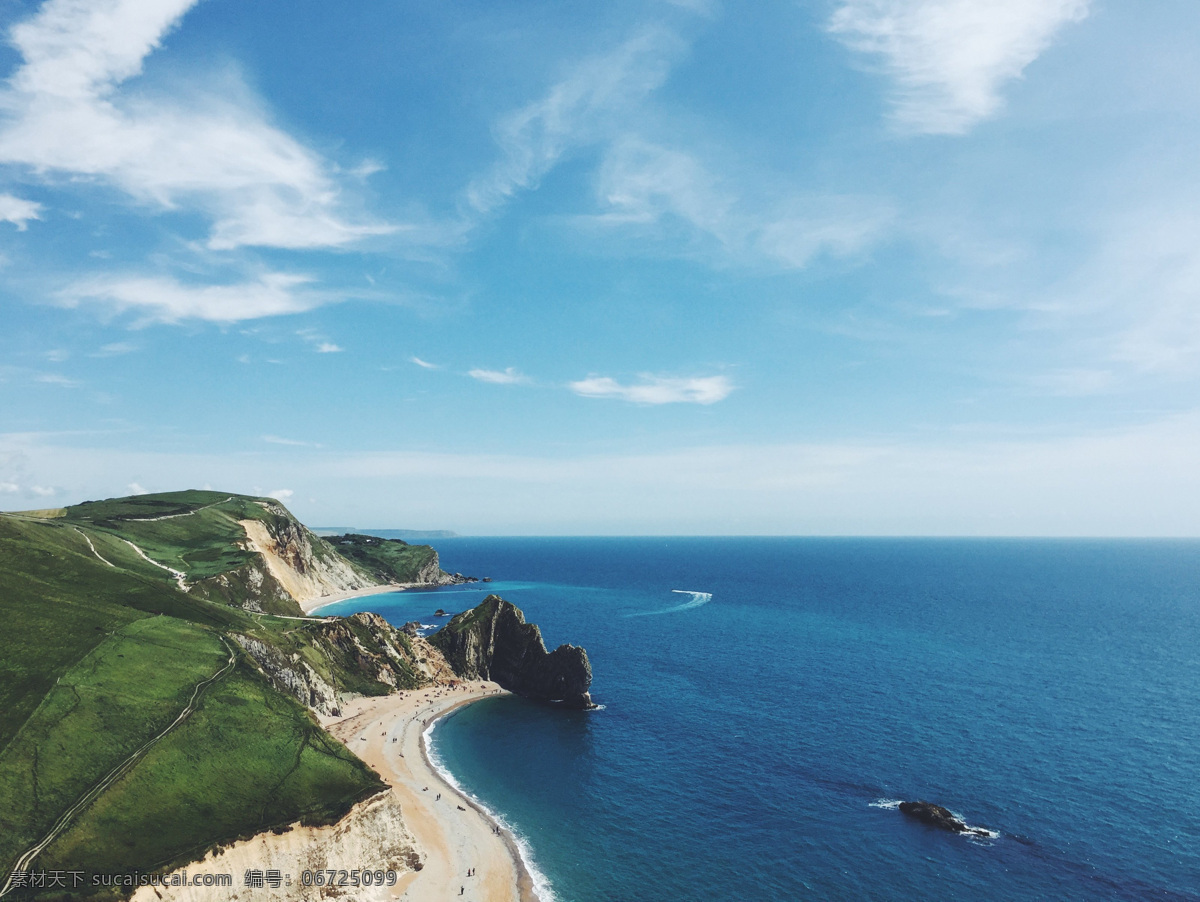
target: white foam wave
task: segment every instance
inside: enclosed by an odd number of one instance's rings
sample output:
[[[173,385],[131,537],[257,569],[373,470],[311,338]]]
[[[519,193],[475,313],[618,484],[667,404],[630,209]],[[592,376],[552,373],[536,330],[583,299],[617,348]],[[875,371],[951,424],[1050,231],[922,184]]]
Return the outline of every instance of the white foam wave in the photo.
[[[893,810],[898,810],[901,800],[887,799],[877,799],[876,801],[869,803],[870,807]]]
[[[684,603],[660,610],[633,613],[625,616],[631,617],[642,616],[651,616],[679,612],[696,608],[705,604],[712,600],[713,596],[711,593],[673,589],[672,593],[692,596],[690,600]]]
[[[438,755],[432,742],[432,733],[441,721],[438,717],[423,730],[423,739],[426,755],[433,768],[443,780],[462,796],[468,799],[481,810],[509,836],[517,849],[519,856],[532,881],[535,895],[540,902],[556,902],[557,897],[554,893],[548,877],[538,869],[527,840],[517,829],[485,804],[475,795],[466,791],[446,767]]]

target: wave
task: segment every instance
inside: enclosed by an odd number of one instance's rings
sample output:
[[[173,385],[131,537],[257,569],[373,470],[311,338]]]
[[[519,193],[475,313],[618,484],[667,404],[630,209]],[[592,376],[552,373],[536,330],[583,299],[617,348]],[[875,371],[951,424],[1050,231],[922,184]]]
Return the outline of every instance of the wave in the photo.
[[[696,608],[705,604],[712,600],[713,595],[709,593],[687,590],[674,589],[673,593],[691,596],[691,600],[665,609],[627,614],[626,617],[650,616],[679,612]]]
[[[537,867],[527,840],[517,829],[460,784],[438,756],[432,741],[432,733],[444,718],[440,717],[430,723],[423,731],[423,739],[426,756],[430,764],[440,777],[457,792],[480,810],[504,831],[512,841],[533,884],[534,893],[539,902],[558,902],[549,880]]]

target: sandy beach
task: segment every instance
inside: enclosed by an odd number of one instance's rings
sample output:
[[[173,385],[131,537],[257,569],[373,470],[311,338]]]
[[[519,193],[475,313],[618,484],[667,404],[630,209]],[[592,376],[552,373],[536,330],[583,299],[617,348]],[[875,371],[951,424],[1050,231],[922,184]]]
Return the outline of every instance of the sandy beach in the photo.
[[[216,850],[181,870],[183,874],[221,873],[239,876],[233,888],[191,885],[140,887],[130,902],[317,902],[343,892],[293,881],[284,889],[243,887],[240,878],[245,870],[275,868],[294,877],[306,870],[399,870],[397,885],[357,888],[352,897],[363,902],[447,902],[539,902],[512,836],[503,831],[481,810],[440,778],[423,749],[424,731],[430,723],[460,706],[505,692],[492,682],[455,682],[456,686],[440,685],[373,698],[360,698],[346,704],[342,718],[322,717],[322,724],[379,773],[392,789],[364,801],[335,826],[315,828],[296,824],[281,834],[270,831]],[[410,870],[419,855],[421,870]]]
[[[440,778],[423,749],[423,731],[431,721],[464,704],[505,692],[493,683],[478,681],[394,693],[384,697],[358,699],[346,705],[341,718],[323,718],[323,724],[384,778],[399,801],[406,825],[424,856],[424,866],[420,872],[407,874],[396,888],[394,897],[419,902],[460,898],[467,902],[537,902],[531,878],[522,863],[513,838],[501,830],[485,813]]]
[[[423,584],[382,584],[384,585],[371,586],[353,590],[342,591],[303,600],[298,602],[306,615],[312,614],[322,607],[347,599],[403,590],[416,587]]]

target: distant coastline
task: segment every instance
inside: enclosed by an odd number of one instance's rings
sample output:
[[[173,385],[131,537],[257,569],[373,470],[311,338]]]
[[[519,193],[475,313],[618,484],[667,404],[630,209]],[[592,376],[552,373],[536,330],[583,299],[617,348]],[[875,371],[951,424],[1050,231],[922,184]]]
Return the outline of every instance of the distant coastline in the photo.
[[[317,527],[310,530],[317,535],[323,537],[351,534],[364,535],[387,539],[399,539],[405,541],[456,538],[462,537],[458,533],[448,530],[377,529],[372,529],[356,527]]]

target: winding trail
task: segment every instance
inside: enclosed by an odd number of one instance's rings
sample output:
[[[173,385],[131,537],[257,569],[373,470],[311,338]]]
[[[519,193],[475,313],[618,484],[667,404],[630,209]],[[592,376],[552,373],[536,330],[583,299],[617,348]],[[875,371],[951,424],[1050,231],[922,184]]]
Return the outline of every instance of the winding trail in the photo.
[[[155,517],[137,518],[124,518],[124,522],[154,522],[193,515],[200,512],[232,501],[232,495],[224,500],[186,512]]]
[[[13,881],[16,874],[25,873],[36,857],[66,829],[74,817],[121,777],[155,745],[189,717],[194,711],[205,689],[226,676],[236,664],[237,653],[222,636],[221,641],[229,652],[229,660],[217,673],[196,684],[189,702],[171,724],[143,744],[96,783],[61,815],[42,839],[18,858],[0,892],[1,898],[13,890]]]
[[[95,557],[108,566],[115,568],[116,565],[106,559],[99,554],[91,540],[84,532],[77,527],[73,526],[71,528],[80,534],[84,538]]]
[[[142,558],[151,564],[170,573],[177,582],[181,591],[188,592],[190,588],[186,582],[186,574],[180,571],[165,565],[152,559],[141,549],[135,544],[127,539],[121,539],[127,544]]]

